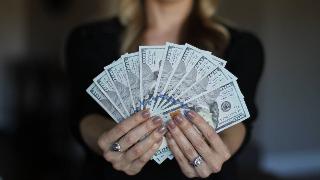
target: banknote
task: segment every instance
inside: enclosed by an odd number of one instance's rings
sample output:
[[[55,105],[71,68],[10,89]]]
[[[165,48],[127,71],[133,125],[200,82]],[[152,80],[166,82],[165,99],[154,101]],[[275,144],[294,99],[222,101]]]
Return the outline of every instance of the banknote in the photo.
[[[125,119],[124,118],[121,114],[115,107],[111,102],[102,92],[95,83],[92,83],[86,90],[89,95],[111,116],[111,118],[114,120],[118,123]]]
[[[125,66],[125,68],[126,70],[129,83],[129,86],[131,93],[135,111],[140,111],[140,68],[139,53],[137,52],[134,53],[126,54],[122,56]]]
[[[168,96],[169,92],[173,89],[186,74],[188,74],[195,65],[199,60],[202,54],[201,51],[196,50],[191,46],[187,44],[184,48],[182,54],[180,59],[179,57],[179,62],[174,65],[173,70],[169,77],[167,82],[162,91],[160,95],[160,96],[164,97],[162,99],[158,100],[155,106],[157,108],[161,107],[165,102],[170,101],[170,97]]]
[[[175,76],[172,72],[172,76],[171,78],[170,76],[169,78],[169,82],[167,85],[170,88],[168,89],[172,88],[172,84],[171,86],[170,83],[176,85],[172,90],[168,90],[166,93],[160,92],[160,103],[158,102],[156,103],[156,107],[159,107],[159,104],[162,104],[161,106],[163,106],[162,102],[163,102],[163,99],[167,101],[165,104],[169,104],[173,101],[175,101],[175,96],[179,95],[180,92],[181,94],[181,90],[185,90],[185,86],[186,87],[190,86],[190,81],[187,80],[191,80],[194,78],[198,78],[193,74],[192,69],[188,77],[185,77],[188,73],[184,74],[182,78],[175,78]],[[191,45],[186,43],[184,51],[187,50],[183,55],[184,56],[188,53],[188,50],[195,52],[196,52],[202,56],[206,56],[204,57],[209,61],[209,65],[213,64],[217,66],[225,67],[227,61],[224,60],[211,54],[211,52],[199,49]],[[228,75],[233,77],[230,78],[234,78],[231,73]],[[198,76],[199,79],[203,76]],[[165,92],[168,87],[165,87]],[[180,82],[184,80],[185,79],[185,82]],[[178,57],[183,59],[184,57]],[[208,70],[211,67],[207,67]],[[181,86],[179,87],[175,87],[179,85]],[[193,69],[195,68],[191,66]],[[179,83],[183,83],[182,85]],[[174,81],[176,79],[178,80]],[[174,94],[174,96],[171,95]],[[172,77],[173,77],[173,81],[172,78]]]
[[[172,155],[171,151],[170,150],[168,147],[167,142],[165,138],[163,138],[163,140],[159,148],[155,153],[152,158],[154,160],[159,164],[160,164],[165,160],[171,155]]]
[[[210,57],[211,60],[216,64],[220,66],[225,67],[227,63],[227,61],[220,58],[212,54],[210,51],[202,50],[198,48],[187,43],[184,45],[194,49],[195,50]]]
[[[220,87],[228,82],[237,80],[237,78],[235,77],[230,77],[231,73],[219,65],[217,68],[216,68],[205,77],[190,86],[183,92],[175,98],[175,101],[171,102],[171,104],[163,108],[167,109],[174,105],[178,103],[184,102],[196,96],[205,92],[212,91]]]
[[[129,87],[129,83],[127,75],[125,68],[124,62],[122,57],[120,57],[116,62],[109,65],[105,67],[104,68],[107,73],[110,77],[118,95],[120,98],[120,100],[124,106],[126,112],[130,115],[134,113],[134,105],[131,94],[131,91]]]
[[[110,76],[109,75],[106,71],[102,71],[97,77],[96,76],[93,80],[98,87],[103,93],[103,94],[109,98],[112,103],[113,104],[114,104],[116,109],[121,113],[123,117],[129,117],[130,115],[125,109],[123,103],[118,95],[118,94]]]
[[[156,85],[159,73],[161,62],[163,58],[163,54],[164,52],[165,46],[141,46],[139,47],[140,69],[140,101],[142,105],[142,108],[146,108],[150,101],[153,96]]]
[[[196,82],[200,81],[207,76],[215,69],[219,66],[213,62],[208,56],[203,54],[194,66],[185,75],[177,84],[168,94],[169,97],[172,97],[173,100],[176,100],[177,96],[178,96],[190,87],[192,87]],[[169,104],[170,105],[169,101],[161,107],[166,108]]]
[[[151,108],[155,108],[154,107],[159,97],[160,98],[164,98],[160,96],[159,96],[164,89],[165,86],[172,72],[174,67],[179,63],[180,57],[184,48],[184,46],[183,45],[179,45],[172,43],[166,43],[166,44],[163,57],[163,61],[161,61],[161,66],[155,89],[153,96],[154,101],[151,102]]]
[[[240,92],[240,90],[236,81],[232,81],[215,90],[204,93],[189,99],[182,104],[178,105],[175,107],[170,107],[172,108],[166,112],[171,112],[179,108],[187,110],[193,110],[199,113],[209,124],[213,126],[218,133],[229,127],[234,125],[250,117],[247,107],[244,101],[243,97]]]
[[[222,67],[225,67],[227,62],[227,61],[224,60],[218,57],[211,54],[208,56],[210,56],[210,60],[211,58],[215,63],[216,64]]]

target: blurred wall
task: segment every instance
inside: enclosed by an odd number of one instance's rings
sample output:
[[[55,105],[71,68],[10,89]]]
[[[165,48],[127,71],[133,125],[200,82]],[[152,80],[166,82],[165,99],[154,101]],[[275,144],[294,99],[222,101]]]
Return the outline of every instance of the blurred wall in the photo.
[[[319,50],[320,34],[320,1],[312,0],[244,0],[240,1],[230,0],[223,0],[221,5],[220,12],[222,16],[232,20],[241,27],[256,33],[262,40],[265,48],[266,56],[266,60],[264,74],[259,88],[257,101],[260,113],[254,134],[254,140],[261,146],[262,160],[260,164],[265,170],[273,172],[280,175],[286,176],[295,174],[300,175],[307,173],[319,173],[320,169],[320,133],[319,129],[320,125],[319,117],[320,97],[319,93],[320,91],[320,70]]]
[[[88,1],[82,0],[32,0],[28,1],[20,0],[0,1],[0,101],[0,131],[14,131],[15,127],[16,104],[18,95],[14,84],[13,83],[14,80],[10,71],[10,67],[15,66],[20,63],[40,63],[45,64],[52,63],[56,65],[62,64],[62,52],[64,41],[69,31],[74,27],[82,23],[109,16],[114,12],[115,8],[110,8],[109,1],[103,0]],[[111,2],[111,5],[114,6],[115,2]]]
[[[10,1],[2,1],[0,4],[0,101],[0,130],[3,130],[13,126],[12,125],[13,114],[8,113],[12,104],[9,97],[13,97],[9,87],[11,79],[6,74],[6,70],[5,66],[6,62],[6,56],[13,55],[18,56],[25,53],[26,48],[25,47],[26,31],[25,4],[23,0],[12,0]]]
[[[261,157],[259,164],[263,169],[281,176],[302,175],[306,173],[316,173],[320,171],[320,134],[318,128],[320,124],[318,113],[320,96],[319,71],[320,63],[318,59],[320,23],[320,2],[315,0],[244,0],[240,1],[232,0],[221,0],[220,15],[231,21],[235,25],[253,32],[258,35],[264,44],[266,56],[265,70],[259,88],[257,102],[260,112],[254,131],[253,144],[257,144]],[[17,97],[7,66],[16,61],[30,61],[30,59],[42,59],[39,61],[53,61],[58,64],[60,60],[61,50],[66,33],[74,26],[82,22],[89,21],[93,19],[107,17],[114,13],[115,9],[108,3],[115,4],[115,1],[99,0],[92,1],[78,0],[67,0],[60,6],[61,1],[49,0],[31,0],[27,2],[23,0],[0,1],[0,111],[0,131],[14,130],[15,105],[10,102]]]
[[[62,66],[62,50],[65,39],[69,31],[75,26],[81,23],[108,16],[114,10],[109,8],[108,1],[102,0],[89,1],[81,0],[11,0],[7,1],[0,1],[0,178],[7,179],[76,179],[82,164],[82,151],[71,136],[68,124],[68,97],[66,79]]]

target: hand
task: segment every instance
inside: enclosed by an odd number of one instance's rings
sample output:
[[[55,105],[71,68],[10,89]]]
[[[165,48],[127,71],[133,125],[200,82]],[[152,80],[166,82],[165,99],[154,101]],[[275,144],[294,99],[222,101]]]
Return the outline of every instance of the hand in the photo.
[[[150,117],[150,114],[148,110],[143,110],[124,120],[109,131],[103,133],[99,139],[98,142],[99,147],[103,150],[103,157],[112,164],[114,169],[124,172],[129,175],[134,175],[138,173],[151,158],[160,146],[164,135],[167,129],[162,125],[162,119],[159,117]],[[120,147],[120,152],[113,151],[111,147],[115,142],[119,143]],[[148,136],[144,138],[146,134],[150,134]]]
[[[187,114],[188,120],[186,119],[180,114],[176,116],[168,123],[168,127],[169,131],[166,136],[167,138],[168,145],[170,149],[174,155],[182,171],[187,177],[200,177],[204,178],[209,176],[210,174],[219,172],[221,169],[223,163],[230,158],[231,155],[229,150],[220,137],[214,130],[200,115],[193,111],[191,111]],[[193,161],[200,156],[201,156],[203,160],[201,164],[197,167],[193,166],[189,163]],[[197,129],[192,125],[196,125]]]

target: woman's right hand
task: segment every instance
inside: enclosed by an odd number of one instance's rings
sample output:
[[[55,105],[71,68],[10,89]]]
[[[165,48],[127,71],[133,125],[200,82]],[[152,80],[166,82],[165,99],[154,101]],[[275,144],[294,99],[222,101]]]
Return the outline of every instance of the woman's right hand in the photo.
[[[150,117],[150,114],[148,110],[144,110],[139,112],[124,120],[108,131],[104,132],[98,139],[98,144],[101,149],[103,153],[103,157],[109,162],[112,163],[114,169],[124,172],[129,175],[134,175],[140,172],[144,166],[151,158],[158,149],[160,147],[163,137],[166,132],[166,127],[162,125],[162,119],[159,117]],[[116,152],[111,148],[114,143],[119,143],[120,147],[120,152]],[[148,136],[144,138],[146,134],[150,134]]]

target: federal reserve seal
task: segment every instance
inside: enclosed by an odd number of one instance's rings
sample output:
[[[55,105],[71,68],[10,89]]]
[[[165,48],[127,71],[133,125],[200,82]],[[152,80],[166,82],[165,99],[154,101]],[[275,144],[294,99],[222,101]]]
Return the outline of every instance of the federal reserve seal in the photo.
[[[231,103],[229,101],[225,101],[221,104],[221,108],[223,112],[226,112],[230,110],[231,108]]]

